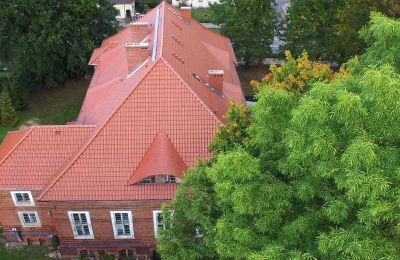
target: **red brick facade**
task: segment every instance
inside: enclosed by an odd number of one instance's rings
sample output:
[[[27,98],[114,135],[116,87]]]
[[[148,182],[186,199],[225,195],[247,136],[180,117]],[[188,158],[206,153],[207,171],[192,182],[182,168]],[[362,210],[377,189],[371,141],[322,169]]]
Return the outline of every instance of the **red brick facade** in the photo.
[[[13,246],[18,245],[26,245],[33,242],[33,244],[45,243],[49,243],[52,236],[57,235],[60,242],[60,252],[63,257],[74,257],[79,256],[81,250],[91,250],[98,256],[100,251],[118,256],[121,250],[132,250],[135,257],[151,258],[155,249],[155,241],[153,217],[153,211],[161,209],[163,203],[167,201],[135,201],[126,202],[122,201],[116,202],[98,202],[94,201],[82,202],[39,202],[35,200],[35,206],[15,206],[10,191],[0,191],[0,224],[3,228],[7,245]],[[132,214],[134,235],[134,239],[115,239],[114,234],[110,211],[130,211]],[[92,239],[75,239],[69,217],[67,212],[79,212],[84,211],[89,212],[94,238]],[[40,227],[24,227],[21,222],[17,212],[31,212],[34,211],[38,213],[41,225]],[[33,191],[32,195],[35,199],[41,191]],[[20,235],[21,241],[17,242],[16,230]]]

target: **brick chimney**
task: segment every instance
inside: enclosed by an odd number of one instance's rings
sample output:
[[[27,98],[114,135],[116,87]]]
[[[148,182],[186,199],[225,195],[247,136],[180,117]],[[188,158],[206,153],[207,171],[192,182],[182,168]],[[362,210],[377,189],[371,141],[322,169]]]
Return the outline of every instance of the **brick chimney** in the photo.
[[[150,51],[149,53],[148,43],[127,43],[126,46],[127,57],[128,65],[128,71],[130,72],[132,71],[139,66],[150,57]]]
[[[192,8],[190,7],[183,7],[185,6],[181,7],[181,15],[185,20],[190,21],[192,17]]]
[[[223,92],[224,73],[224,70],[209,70],[208,73],[208,83],[209,83],[211,87],[213,87],[219,92],[222,94]]]

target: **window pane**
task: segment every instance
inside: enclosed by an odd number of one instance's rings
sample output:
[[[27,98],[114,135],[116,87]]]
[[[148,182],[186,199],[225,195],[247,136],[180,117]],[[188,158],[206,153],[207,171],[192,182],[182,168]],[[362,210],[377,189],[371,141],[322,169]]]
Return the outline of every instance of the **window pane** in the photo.
[[[87,220],[86,215],[87,214],[84,213],[80,214],[81,218],[81,223],[83,224],[87,224],[88,223]]]
[[[76,226],[76,230],[78,235],[81,236],[83,235],[83,231],[81,226]]]
[[[90,231],[88,226],[86,225],[83,226],[84,234],[86,235],[90,235]]]
[[[23,202],[23,197],[21,193],[16,193],[15,196],[17,201],[19,202]]]
[[[34,213],[30,213],[32,214],[28,214],[30,215],[31,223],[37,223],[37,221],[36,214]]]
[[[79,214],[73,214],[74,223],[76,224],[80,223],[80,221]]]
[[[29,194],[27,193],[23,193],[23,197],[24,201],[29,202],[30,200]]]
[[[25,213],[24,212],[23,217],[24,223],[30,223],[30,221],[29,214]]]
[[[115,213],[115,223],[117,224],[121,224],[122,222],[122,218],[120,213]]]
[[[129,225],[124,225],[124,232],[126,235],[130,235],[130,225],[128,224]]]

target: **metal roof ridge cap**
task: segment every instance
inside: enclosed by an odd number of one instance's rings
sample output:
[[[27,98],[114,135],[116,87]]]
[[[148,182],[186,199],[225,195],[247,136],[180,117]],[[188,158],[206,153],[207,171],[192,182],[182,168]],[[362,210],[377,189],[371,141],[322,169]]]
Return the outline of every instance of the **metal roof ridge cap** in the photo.
[[[173,68],[164,57],[160,58],[165,62],[168,67],[169,67],[184,84],[195,97],[197,99],[198,99],[201,104],[212,116],[219,124],[223,125],[223,123],[212,111],[204,102],[192,89],[189,85]]]
[[[29,129],[23,138],[21,138],[21,139],[6,155],[0,162],[0,168],[1,166],[8,157],[13,153],[26,138],[30,135],[34,128],[35,127],[31,127],[27,128]],[[20,132],[23,131],[22,129]],[[8,136],[8,133],[7,134]]]
[[[45,184],[45,187],[39,196],[37,200],[40,201],[46,194],[71,167],[77,160],[82,154],[90,145],[93,141],[104,128],[107,124],[114,116],[119,110],[121,107],[126,101],[135,91],[138,85],[143,81],[145,77],[155,66],[159,61],[159,58],[152,66],[149,70],[148,73],[144,74],[141,80],[137,83],[135,88],[130,92],[117,107],[107,120],[102,123],[103,124],[96,129],[98,130],[94,132],[92,138],[91,136],[88,140],[76,154],[69,163],[67,163],[65,167],[61,168],[62,169],[58,175],[54,175],[54,179]]]
[[[156,60],[157,53],[158,37],[160,22],[160,8],[162,7],[158,7],[158,9],[156,9],[155,27],[154,31],[153,44],[152,50],[152,54],[151,58],[153,62]]]

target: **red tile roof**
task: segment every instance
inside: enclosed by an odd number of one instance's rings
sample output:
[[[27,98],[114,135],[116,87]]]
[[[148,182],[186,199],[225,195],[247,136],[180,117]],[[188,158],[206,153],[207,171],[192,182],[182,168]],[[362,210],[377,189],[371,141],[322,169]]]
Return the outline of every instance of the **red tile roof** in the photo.
[[[226,38],[208,30],[195,21],[183,19],[178,10],[163,2],[141,19],[139,24],[131,25],[117,34],[105,40],[100,48],[95,50],[90,63],[95,65],[95,71],[76,125],[96,125],[95,129],[88,127],[90,134],[82,138],[58,160],[50,161],[40,181],[35,187],[42,187],[47,182],[39,199],[43,201],[88,200],[117,200],[172,199],[178,184],[134,184],[140,180],[154,174],[164,174],[180,176],[187,167],[193,167],[198,159],[208,159],[211,155],[207,149],[216,132],[216,128],[224,121],[223,114],[227,111],[231,99],[241,103],[244,99],[235,67],[236,61],[230,41]],[[208,70],[224,70],[224,80],[222,96],[212,90],[206,82]],[[147,43],[149,57],[144,61],[147,54],[129,55],[135,45],[132,43]],[[44,158],[51,157],[52,153],[61,153],[64,149],[57,151],[45,148],[40,155]],[[37,138],[42,143],[53,143],[53,136],[49,138],[42,136]],[[1,177],[11,179],[11,171],[4,170]],[[7,186],[31,185],[21,180]],[[26,147],[20,148],[21,152],[25,150],[31,152],[32,144],[27,143]],[[19,158],[27,165],[35,166],[36,162]],[[0,164],[0,171],[4,166]]]
[[[95,128],[92,126],[81,126],[69,125],[67,126],[37,126],[31,127],[20,132],[9,133],[2,145],[0,151],[3,151],[10,141],[15,138],[16,144],[10,152],[4,157],[0,163],[0,188],[41,189],[56,172],[77,152],[80,147],[88,138]]]
[[[128,183],[129,184],[134,184],[138,182],[143,179],[147,178],[151,176],[162,175],[172,175],[182,179],[183,177],[183,173],[186,171],[187,167],[174,146],[171,142],[167,135],[163,132],[159,132],[154,139],[151,144],[149,148],[140,162],[134,173]]]

